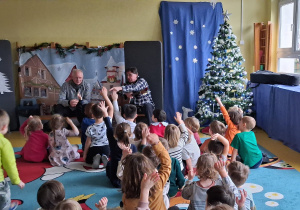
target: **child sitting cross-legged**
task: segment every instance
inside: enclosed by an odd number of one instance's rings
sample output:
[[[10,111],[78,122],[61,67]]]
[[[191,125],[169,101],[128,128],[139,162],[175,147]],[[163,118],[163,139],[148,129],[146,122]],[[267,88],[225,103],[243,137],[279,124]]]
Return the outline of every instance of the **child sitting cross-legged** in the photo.
[[[135,153],[127,156],[124,160],[124,172],[122,182],[122,186],[123,198],[122,198],[124,210],[131,210],[135,209],[138,205],[141,194],[140,190],[141,188],[141,182],[145,173],[149,175],[156,171],[156,169],[152,162],[144,155],[139,153]],[[169,155],[167,151],[163,146],[159,140],[158,136],[155,134],[149,134],[147,137],[147,141],[152,147],[155,153],[159,159],[161,165],[158,171],[158,174],[160,178],[158,182],[150,189],[149,196],[149,205],[150,209],[154,209],[165,210],[166,208],[163,198],[163,190],[166,183],[169,177],[171,170],[171,160]]]
[[[241,120],[243,116],[243,111],[239,108],[236,106],[230,107],[228,110],[228,112],[222,103],[219,97],[216,97],[216,100],[219,105],[224,118],[227,125],[228,126],[225,135],[225,137],[229,142],[230,145],[232,141],[236,134],[242,132],[238,129],[238,125]],[[231,146],[228,153],[231,155],[232,155],[233,149]]]
[[[193,121],[193,117],[189,117],[185,119],[184,122],[189,132],[189,138],[185,145],[184,146],[182,152],[182,159],[186,161],[186,165],[187,171],[186,169],[185,175],[187,175],[189,170],[194,170],[192,171],[196,172],[196,167],[197,161],[200,156],[200,150],[196,141],[193,131],[190,130],[191,127],[192,129],[191,122]]]
[[[239,192],[243,192],[245,190],[243,187],[243,185],[246,181],[248,177],[250,172],[249,167],[238,161],[233,161],[235,162],[231,162],[228,166],[228,173],[231,178],[233,182],[236,186],[238,188]],[[255,206],[252,194],[250,191],[247,191],[246,195],[247,194],[245,202],[245,206],[247,210],[254,210],[255,208]],[[240,193],[239,197],[241,197],[243,195]]]
[[[206,191],[213,186],[218,185],[226,185],[233,191],[235,195],[238,193],[236,187],[231,180],[226,171],[225,167],[225,162],[221,160],[217,162],[217,158],[214,154],[208,153],[204,153],[206,154],[201,155],[197,163],[197,174],[199,178],[199,181],[193,181],[193,176],[189,174],[189,179],[187,183],[182,192],[182,197],[191,201],[188,209],[205,209],[207,194],[206,196]]]
[[[49,160],[52,166],[60,166],[69,164],[70,162],[80,158],[80,154],[78,152],[78,146],[72,146],[66,137],[71,136],[77,136],[79,135],[79,131],[70,118],[67,117],[65,118],[58,114],[54,114],[51,119],[50,122],[50,126],[52,130],[49,134],[49,141],[50,149]],[[69,129],[64,128],[65,122],[66,122],[71,126],[72,130],[67,130]]]
[[[164,137],[165,129],[168,124],[169,123],[165,122],[166,120],[166,112],[163,110],[159,109],[155,109],[153,112],[152,119],[153,123],[149,126],[150,133],[154,133],[158,135],[160,137]]]
[[[110,160],[107,164],[106,169],[106,175],[110,180],[110,181],[114,187],[120,188],[121,184],[120,180],[117,176],[118,163],[121,159],[122,155],[122,151],[125,150],[129,151],[134,154],[137,150],[135,146],[135,145],[129,143],[131,136],[132,138],[131,128],[129,124],[124,122],[117,125],[114,132],[112,127],[111,118],[109,117],[107,108],[102,102],[100,105],[100,109],[102,110],[103,114],[104,121],[107,128],[106,132],[109,143],[110,153]]]
[[[124,112],[124,117],[122,117],[120,111],[119,112],[118,99],[118,95],[116,91],[112,91],[111,96],[112,98],[114,117],[118,125],[119,124],[124,122],[130,125],[132,135],[134,133],[134,130],[136,126],[136,123],[134,122],[137,116],[137,108],[135,105],[131,104],[125,104],[123,108]],[[132,139],[134,139],[134,135],[131,136]]]
[[[226,127],[222,122],[215,120],[211,122],[209,126],[209,135],[212,136],[212,135],[217,133],[223,136],[225,135]],[[200,147],[201,154],[209,152],[208,147],[209,142],[210,144],[211,139],[208,139],[203,142],[203,143]]]
[[[170,157],[172,157],[176,158],[179,162],[181,167],[181,170],[184,174],[184,168],[182,160],[182,150],[184,146],[188,140],[189,135],[184,123],[182,119],[182,114],[178,112],[176,112],[176,116],[174,117],[175,121],[179,124],[178,127],[174,124],[170,124],[166,127],[165,134],[164,138],[168,141],[169,145],[169,150],[168,150]]]
[[[49,145],[48,142],[48,136],[47,134],[43,132],[43,125],[39,116],[29,116],[29,118],[24,122],[20,128],[20,132],[23,134],[26,139],[26,142],[24,146],[21,151],[21,154],[24,159],[24,160],[32,162],[42,162],[42,161],[47,159],[48,155],[47,149]]]
[[[252,117],[247,116],[243,117],[238,126],[242,133],[238,133],[234,138],[231,144],[231,145],[234,149],[232,155],[231,161],[236,161],[236,157],[238,154],[241,158],[241,162],[242,162],[250,167],[250,169],[254,169],[259,167],[261,165],[262,161],[262,154],[257,144],[256,138],[254,132],[251,130],[255,127],[256,123],[255,119]]]

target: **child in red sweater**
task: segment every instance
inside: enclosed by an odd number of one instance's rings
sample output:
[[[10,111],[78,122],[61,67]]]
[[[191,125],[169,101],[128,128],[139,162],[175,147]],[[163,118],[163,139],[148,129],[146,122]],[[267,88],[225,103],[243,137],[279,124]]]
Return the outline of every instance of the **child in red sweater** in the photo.
[[[30,116],[22,125],[20,128],[20,132],[23,134],[26,139],[26,141],[25,145],[21,151],[21,155],[23,156],[24,160],[32,162],[41,162],[46,159],[47,159],[48,155],[47,149],[49,145],[48,142],[48,135],[46,134],[42,131],[43,127],[43,125],[39,117],[37,116]]]
[[[153,111],[152,120],[155,123],[151,123],[151,125],[149,127],[150,133],[154,133],[158,135],[160,137],[164,137],[164,135],[165,129],[168,124],[169,123],[165,122],[166,120],[166,112],[164,110],[156,109]]]

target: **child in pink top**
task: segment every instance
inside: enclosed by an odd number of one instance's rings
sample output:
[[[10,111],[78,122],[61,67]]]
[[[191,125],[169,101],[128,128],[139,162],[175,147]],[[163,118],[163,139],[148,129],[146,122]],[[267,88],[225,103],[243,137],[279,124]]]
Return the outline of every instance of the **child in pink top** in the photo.
[[[149,127],[150,133],[154,133],[158,135],[160,137],[164,137],[164,135],[165,129],[168,124],[169,123],[165,122],[166,118],[166,112],[164,110],[156,109],[153,111],[152,120],[155,123],[151,123],[151,125]]]
[[[20,128],[20,132],[23,134],[26,139],[26,141],[25,145],[21,151],[21,155],[23,156],[24,160],[32,162],[41,162],[46,159],[48,155],[47,151],[48,145],[48,135],[46,134],[42,131],[43,127],[43,125],[39,117],[37,116],[30,116],[23,124]]]

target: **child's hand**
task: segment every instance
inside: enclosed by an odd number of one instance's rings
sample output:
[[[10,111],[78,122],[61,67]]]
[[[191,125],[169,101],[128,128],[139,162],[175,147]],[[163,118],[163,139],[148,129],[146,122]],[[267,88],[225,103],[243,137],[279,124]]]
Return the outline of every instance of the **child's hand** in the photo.
[[[98,106],[99,106],[101,110],[103,113],[103,117],[107,117],[108,115],[108,110],[107,112],[108,108],[109,107],[105,107],[105,102],[103,101],[101,101]]]
[[[106,88],[106,87],[103,86],[101,89],[102,90],[99,90],[101,96],[105,97],[106,95],[107,97],[107,92],[108,92]]]
[[[195,174],[193,169],[192,169],[188,171],[188,180],[192,181],[194,179],[195,175]]]
[[[141,182],[141,190],[146,189],[146,190],[150,190],[150,188],[152,188],[159,179],[159,174],[155,172],[152,173],[152,174],[148,176],[146,173],[145,173]]]
[[[180,112],[176,112],[176,116],[174,116],[175,121],[179,124],[182,124],[183,123],[182,118],[182,114]]]
[[[127,147],[123,149],[122,152],[122,159],[121,157],[122,160],[128,156],[128,155],[132,154],[132,150],[129,148]]]
[[[99,209],[100,210],[106,210],[107,205],[108,201],[109,200],[105,197],[102,197],[100,201],[99,199],[99,203],[95,203],[95,207]]]
[[[113,101],[117,101],[118,100],[118,96],[117,91],[112,91],[111,96]]]
[[[74,123],[72,121],[69,117],[65,117],[66,122],[70,125]]]
[[[216,133],[211,136],[211,140],[218,140],[218,136],[219,138],[220,134]]]
[[[29,121],[34,118],[33,117],[32,115],[31,115],[28,117]]]
[[[214,164],[215,169],[216,169],[222,178],[225,178],[227,175],[226,169],[225,168],[226,164],[221,158],[219,161]]]
[[[219,97],[217,97],[215,98],[217,103],[220,105],[218,106],[223,106],[223,105]]]
[[[145,127],[142,131],[142,139],[146,139],[149,134],[150,134],[149,129],[147,126],[146,129]]]
[[[147,142],[152,145],[157,145],[155,144],[159,143],[159,138],[156,134],[152,133],[148,135],[147,138]]]
[[[17,185],[21,188],[19,189],[23,189],[25,187],[25,183],[23,181],[19,181],[21,182]]]
[[[240,190],[241,197],[240,200],[237,196],[236,199],[236,204],[238,205],[239,209],[243,207],[245,203],[247,195],[247,190],[246,192],[243,188],[243,190]]]

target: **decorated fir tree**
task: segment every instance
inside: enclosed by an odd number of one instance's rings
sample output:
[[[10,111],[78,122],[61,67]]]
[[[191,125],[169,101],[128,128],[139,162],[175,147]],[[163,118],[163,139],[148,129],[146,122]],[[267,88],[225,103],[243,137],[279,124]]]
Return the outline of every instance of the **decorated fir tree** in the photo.
[[[218,34],[213,43],[213,48],[212,57],[208,61],[207,69],[198,93],[199,95],[199,99],[197,103],[197,107],[198,111],[195,116],[199,119],[202,126],[214,120],[224,121],[220,108],[215,99],[216,95],[220,98],[226,109],[235,105],[241,108],[244,112],[244,114],[248,115],[252,113],[252,108],[253,94],[251,89],[246,89],[247,79],[246,77],[247,73],[242,65],[245,60],[242,56],[239,47],[236,43],[236,36],[232,33],[232,29],[228,22],[228,14],[226,10],[224,23],[220,25],[220,29]]]

